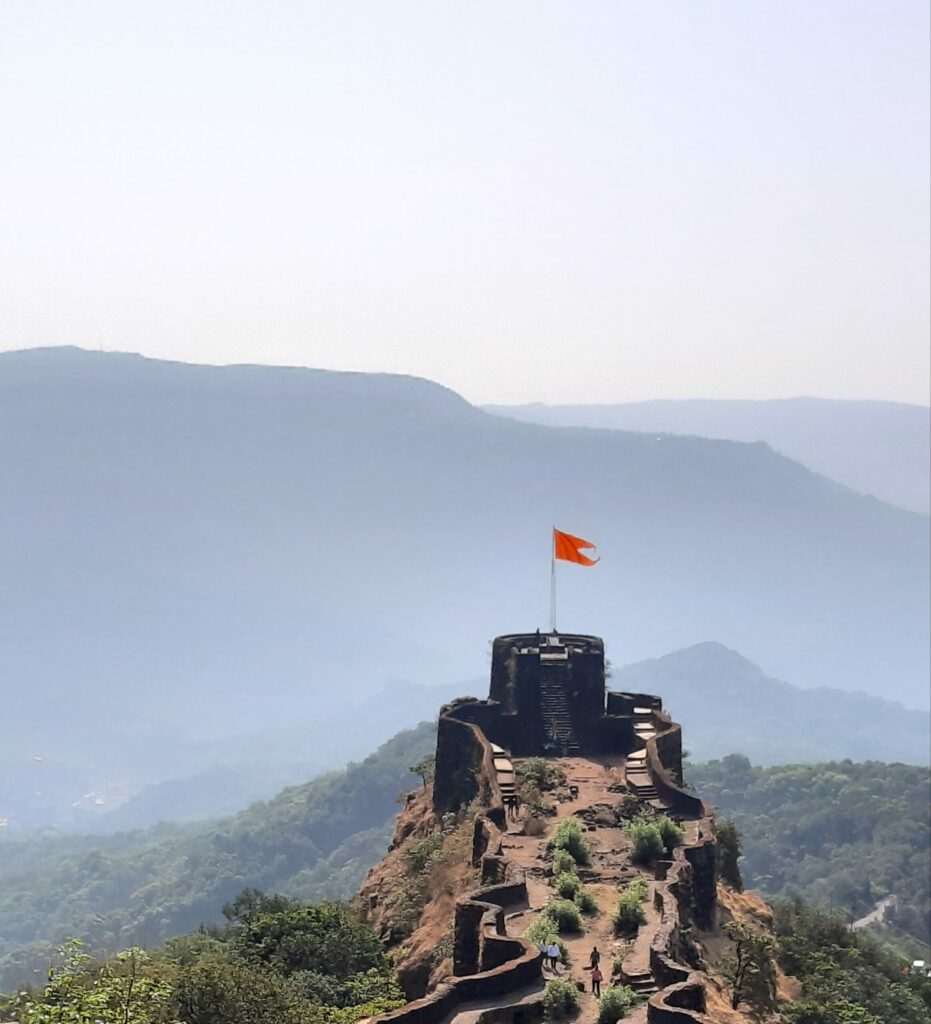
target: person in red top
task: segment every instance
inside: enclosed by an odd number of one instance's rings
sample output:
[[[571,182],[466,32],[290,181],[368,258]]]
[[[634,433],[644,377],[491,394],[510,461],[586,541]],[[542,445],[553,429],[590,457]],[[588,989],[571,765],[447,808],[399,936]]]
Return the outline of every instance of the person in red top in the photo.
[[[603,976],[598,965],[595,965],[591,970],[592,991],[595,997],[600,997],[600,989]]]

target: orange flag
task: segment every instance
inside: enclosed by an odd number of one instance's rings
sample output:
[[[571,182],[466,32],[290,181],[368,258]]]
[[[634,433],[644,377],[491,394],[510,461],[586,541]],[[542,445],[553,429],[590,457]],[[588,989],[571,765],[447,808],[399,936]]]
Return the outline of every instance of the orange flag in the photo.
[[[582,554],[580,549],[587,549],[596,550],[595,545],[583,539],[571,535],[554,528],[553,532],[554,558],[571,562],[586,566],[593,566],[601,559],[597,558],[591,559],[586,555]]]

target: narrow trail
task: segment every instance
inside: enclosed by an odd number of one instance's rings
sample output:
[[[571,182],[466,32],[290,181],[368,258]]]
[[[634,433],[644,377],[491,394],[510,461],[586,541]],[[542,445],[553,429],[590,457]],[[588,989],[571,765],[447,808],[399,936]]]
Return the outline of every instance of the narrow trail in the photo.
[[[894,904],[896,899],[895,895],[890,895],[877,902],[871,912],[852,923],[851,929],[855,931],[861,930],[866,928],[873,923],[883,923],[887,910]]]
[[[650,945],[659,925],[659,915],[653,906],[653,874],[631,866],[629,855],[630,844],[622,828],[600,823],[584,835],[592,850],[591,866],[579,871],[584,884],[592,890],[598,903],[598,914],[583,917],[584,933],[578,936],[561,935],[569,953],[569,967],[560,965],[555,974],[546,970],[546,978],[557,977],[585,984],[580,995],[581,1011],[577,1020],[583,1024],[591,1024],[597,1019],[598,1004],[592,992],[588,968],[592,947],[597,945],[601,953],[602,987],[609,987],[614,957],[623,956],[626,973],[643,973],[644,995],[653,987],[649,964]],[[602,805],[614,806],[619,799],[617,790],[626,782],[623,757],[571,757],[559,759],[558,765],[566,772],[567,784],[579,787],[576,800],[556,803],[556,816],[548,819],[547,835],[536,837],[522,835],[523,821],[510,822],[503,852],[526,870],[530,908],[510,917],[508,931],[522,936],[554,893],[545,874],[547,865],[544,856],[547,838],[562,819],[576,817],[584,829],[591,827],[578,817],[577,812]],[[612,919],[620,887],[639,875],[648,881],[650,892],[643,906],[647,919],[632,944],[614,936]],[[647,1004],[641,1003],[623,1020],[640,1024],[647,1020]]]

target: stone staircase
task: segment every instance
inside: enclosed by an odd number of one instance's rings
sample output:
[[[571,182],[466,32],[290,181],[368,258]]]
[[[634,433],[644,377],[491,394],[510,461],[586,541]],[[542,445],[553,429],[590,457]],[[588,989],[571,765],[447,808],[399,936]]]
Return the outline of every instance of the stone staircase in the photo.
[[[639,799],[656,807],[662,807],[646,762],[646,743],[656,735],[651,708],[645,707],[635,707],[633,711],[634,729],[635,736],[642,746],[635,750],[626,758],[625,765],[626,780],[629,787]]]
[[[580,749],[572,721],[565,689],[565,678],[569,660],[564,656],[550,656],[542,655],[540,661],[540,703],[545,742],[554,738],[560,749],[564,748],[568,754],[577,753]]]
[[[514,796],[516,792],[514,769],[507,752],[495,743],[491,745],[498,786],[506,806],[509,797]]]
[[[658,987],[654,977],[651,971],[647,970],[643,972],[624,974],[623,983],[644,999],[648,999],[652,995],[658,991]]]

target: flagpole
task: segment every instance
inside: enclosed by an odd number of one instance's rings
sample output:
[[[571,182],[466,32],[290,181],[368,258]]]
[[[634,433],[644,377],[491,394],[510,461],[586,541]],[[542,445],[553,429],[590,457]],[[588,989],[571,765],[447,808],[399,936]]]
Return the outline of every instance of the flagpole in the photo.
[[[556,582],[555,559],[555,527],[553,527],[551,534],[551,576],[550,599],[550,633],[554,634],[556,630]]]

